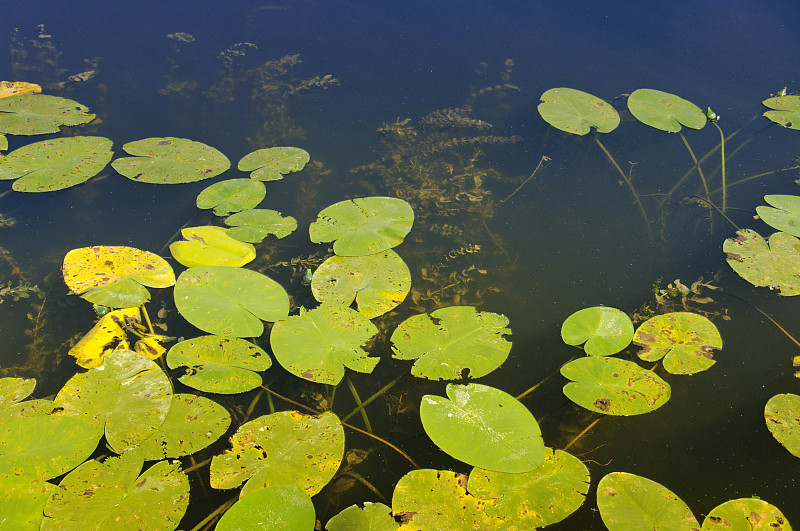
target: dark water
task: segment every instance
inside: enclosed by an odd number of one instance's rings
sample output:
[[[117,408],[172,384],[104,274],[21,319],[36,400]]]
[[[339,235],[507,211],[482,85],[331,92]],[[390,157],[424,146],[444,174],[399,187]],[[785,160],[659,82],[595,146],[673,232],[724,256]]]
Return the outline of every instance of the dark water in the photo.
[[[289,144],[307,149],[322,167],[269,185],[263,205],[299,218],[299,230],[261,257],[261,266],[325,250],[308,242],[307,227],[322,207],[345,198],[394,191],[380,171],[351,171],[400,152],[392,136],[376,129],[409,117],[415,126],[432,111],[469,105],[472,117],[494,124],[487,134],[518,140],[514,143],[469,145],[440,158],[463,169],[474,155],[478,169],[497,172],[483,184],[494,208],[480,217],[468,207],[459,215],[424,218],[398,252],[410,263],[415,287],[428,288],[419,270],[437,265],[446,274],[475,266],[487,273],[464,272],[457,290],[443,291],[438,304],[473,304],[510,317],[514,347],[506,364],[480,381],[517,395],[554,372],[577,351],[560,342],[559,328],[566,315],[600,303],[632,313],[650,300],[653,281],[716,279],[710,311],[727,311],[730,319],[713,318],[726,344],[714,368],[694,376],[664,376],[672,387],[672,400],[654,413],[628,418],[605,418],[571,449],[588,464],[594,486],[607,472],[623,471],[646,476],[674,490],[700,519],[720,502],[755,495],[779,507],[791,522],[800,522],[798,494],[799,461],[779,445],[766,430],[762,408],[771,395],[797,391],[790,359],[799,353],[787,337],[737,295],[765,311],[798,336],[796,301],[749,285],[727,267],[720,246],[735,230],[725,220],[679,200],[701,190],[696,172],[658,209],[658,202],[693,164],[679,137],[648,128],[624,114],[620,127],[601,140],[644,196],[653,241],[626,185],[591,137],[566,136],[547,125],[535,111],[541,94],[551,87],[574,87],[611,101],[642,86],[671,92],[718,113],[727,136],[727,181],[776,172],[729,188],[731,220],[766,235],[773,231],[752,216],[764,193],[796,193],[797,169],[775,172],[796,165],[800,136],[763,119],[761,101],[784,87],[800,91],[799,18],[796,1],[768,2],[405,2],[382,6],[371,2],[185,3],[0,3],[0,29],[10,52],[0,58],[0,78],[41,83],[47,93],[69,97],[90,107],[100,121],[68,132],[112,138],[117,156],[125,142],[156,136],[186,137],[217,147],[234,162],[253,149]],[[59,277],[60,263],[68,249],[89,245],[129,245],[161,253],[181,225],[211,223],[211,216],[196,213],[195,196],[210,182],[164,187],[133,183],[107,167],[100,178],[73,189],[45,195],[10,194],[0,198],[0,212],[17,220],[15,226],[0,228],[0,242],[32,282],[44,285],[46,274],[57,274],[51,296],[64,310],[48,312],[45,348],[30,356],[29,301],[2,304],[2,367],[30,376],[37,359],[38,397],[56,392],[76,369],[66,358],[66,340],[89,329],[94,315],[86,303],[67,298]],[[401,414],[395,401],[379,399],[368,410],[377,434],[399,444],[423,466],[469,473],[469,466],[447,458],[427,441],[413,406],[424,393],[444,394],[445,384],[407,380],[392,388],[391,399],[411,401],[411,410]],[[560,391],[564,381],[558,374],[523,400],[541,422],[546,444],[560,449],[596,418],[571,405]],[[358,434],[347,433],[347,449],[377,449],[357,470],[389,501],[395,482],[410,469],[406,461]],[[299,53],[301,61],[269,82],[294,84],[330,73],[339,83],[277,98],[246,74],[266,62]],[[361,484],[348,489],[327,488],[313,499],[322,524],[348,504],[379,499]],[[391,358],[385,341],[375,348],[384,359],[373,375],[352,375],[363,399],[408,368]],[[602,529],[592,488],[583,507],[553,529]],[[189,530],[232,493],[207,499],[197,494],[181,527]],[[699,158],[717,146],[719,134],[711,126],[684,134]],[[304,385],[274,367],[264,379],[296,397]],[[311,296],[285,268],[274,275],[308,305]],[[713,190],[719,187],[718,151],[702,164]],[[510,200],[500,204],[532,171],[544,154],[552,160]],[[389,328],[416,312],[409,301],[385,320]],[[345,388],[338,393],[334,411],[345,415],[352,407]],[[84,83],[66,81],[69,76],[94,69],[96,75]],[[39,139],[9,136],[10,150]],[[175,317],[170,332],[196,333]],[[193,35],[193,43],[166,37],[178,31]],[[172,304],[170,294],[154,294],[154,303]],[[408,178],[406,192],[425,183]],[[447,254],[479,244],[478,252]],[[432,230],[445,222],[459,231]],[[233,170],[215,180],[243,176]]]

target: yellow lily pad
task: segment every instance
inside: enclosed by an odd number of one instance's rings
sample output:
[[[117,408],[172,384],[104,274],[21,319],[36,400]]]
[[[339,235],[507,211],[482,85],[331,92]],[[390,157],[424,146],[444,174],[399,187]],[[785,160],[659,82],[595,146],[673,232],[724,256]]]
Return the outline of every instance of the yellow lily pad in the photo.
[[[31,83],[19,81],[15,82],[5,81],[0,81],[0,98],[12,96],[20,94],[30,94],[41,93],[41,86]]]
[[[208,266],[221,266],[240,267],[252,261],[256,255],[255,247],[248,243],[242,242],[228,236],[228,229],[212,226],[182,228],[181,232],[186,241],[173,242],[170,246],[170,251],[175,259],[185,267]]]

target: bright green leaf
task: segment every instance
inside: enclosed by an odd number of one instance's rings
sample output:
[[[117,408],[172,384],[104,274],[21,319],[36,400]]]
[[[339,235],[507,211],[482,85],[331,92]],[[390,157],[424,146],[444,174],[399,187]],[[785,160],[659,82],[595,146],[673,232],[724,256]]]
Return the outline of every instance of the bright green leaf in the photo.
[[[329,520],[325,526],[325,531],[395,531],[399,528],[399,524],[391,517],[391,508],[381,503],[364,502],[363,509],[356,505],[352,505],[338,513]]]
[[[46,399],[36,399],[32,400],[28,400],[11,405],[6,407],[0,411],[0,425],[6,424],[18,419],[50,414],[53,409],[53,401]]]
[[[694,104],[673,94],[653,89],[639,89],[631,93],[628,99],[628,107],[632,115],[643,123],[660,130],[674,133],[681,131],[681,125],[694,129],[702,129],[708,120],[704,112]]]
[[[607,133],[613,130],[619,125],[620,119],[616,110],[605,101],[590,94],[572,88],[554,88],[546,91],[541,97],[542,103],[538,105],[538,110],[543,119],[553,127],[571,134],[584,135],[588,133],[591,127],[595,127],[598,132]]]
[[[772,121],[786,128],[800,129],[800,95],[787,95],[773,97],[763,101],[763,105],[773,110],[767,111],[762,115]]]
[[[296,487],[285,485],[278,485],[273,487],[265,488],[239,500],[228,510],[223,514],[215,528],[216,531],[241,531],[248,530],[271,531],[314,531],[316,522],[314,505],[308,495]]]
[[[633,343],[644,348],[637,353],[640,359],[652,362],[664,358],[663,365],[665,370],[672,374],[693,374],[706,370],[717,362],[713,358],[713,351],[722,348],[722,340],[718,331],[714,324],[704,316],[689,312],[673,312],[655,316],[640,325],[634,336]]]
[[[240,267],[252,261],[256,255],[255,248],[250,244],[231,238],[227,233],[229,229],[213,226],[186,227],[180,231],[186,241],[173,242],[169,247],[171,253],[178,262],[187,267],[204,266],[219,266]]]
[[[88,123],[94,119],[96,115],[88,113],[88,108],[72,100],[49,95],[33,94],[21,94],[0,99],[0,132],[15,135],[34,135],[50,133],[59,133],[59,126],[72,126]]]
[[[240,171],[251,172],[250,178],[262,181],[273,181],[282,179],[285,174],[302,170],[310,159],[309,153],[302,149],[293,147],[274,147],[265,149],[260,149],[246,155],[239,161],[237,166]]]
[[[800,237],[800,197],[791,195],[767,195],[763,198],[772,207],[764,206],[760,206],[756,207],[756,211],[759,217],[766,223],[777,230],[782,231],[796,237]]]
[[[0,475],[0,531],[39,531],[44,516],[43,512],[45,504],[56,486],[44,480],[21,476],[3,471]]]
[[[764,414],[767,426],[774,438],[796,457],[800,457],[800,396],[793,394],[779,394],[770,398],[766,404]]]
[[[226,216],[232,213],[254,208],[266,197],[266,188],[263,183],[252,179],[230,179],[213,184],[201,191],[196,200],[197,207],[201,209],[214,209],[214,214],[218,216]]]
[[[255,243],[261,242],[268,234],[273,234],[280,239],[285,237],[294,231],[297,227],[297,222],[295,218],[289,216],[283,217],[280,212],[267,209],[253,209],[228,216],[224,221],[230,228],[227,235],[240,241]]]
[[[773,289],[780,289],[780,295],[791,296],[800,294],[800,239],[783,232],[778,232],[771,235],[768,242],[755,232],[749,229],[737,231],[737,239],[726,239],[723,245],[723,250],[727,255],[727,263],[743,278],[755,286]]]
[[[205,144],[187,139],[166,137],[162,138],[149,138],[127,143],[122,147],[131,157],[118,158],[112,162],[112,167],[119,173],[131,180],[156,184],[178,184],[199,181],[217,176],[229,169],[231,163],[221,152]]]
[[[33,391],[36,385],[36,379],[32,378],[23,378],[8,377],[4,378],[0,378],[0,411],[27,398]]]
[[[2,134],[0,134],[0,151],[3,151],[8,150],[8,141],[6,136]]]
[[[710,511],[703,523],[701,531],[791,531],[791,526],[779,509],[767,502],[756,498],[740,498],[722,503]]]
[[[587,354],[594,356],[605,356],[614,354],[624,349],[631,341],[634,331],[633,325],[627,314],[615,308],[599,306],[582,309],[570,315],[563,323],[561,329],[561,337],[566,344],[576,346],[585,342],[584,349]]]

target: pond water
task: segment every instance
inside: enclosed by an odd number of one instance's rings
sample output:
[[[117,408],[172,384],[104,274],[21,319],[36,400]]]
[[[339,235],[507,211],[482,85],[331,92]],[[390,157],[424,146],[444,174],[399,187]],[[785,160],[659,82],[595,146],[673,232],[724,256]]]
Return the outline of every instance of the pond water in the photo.
[[[388,336],[398,323],[416,313],[461,303],[508,316],[514,345],[506,363],[478,381],[517,396],[552,375],[522,400],[539,421],[548,447],[569,449],[589,466],[592,483],[584,505],[552,529],[603,529],[594,494],[598,479],[617,470],[645,476],[673,489],[700,519],[721,502],[740,497],[760,497],[781,509],[790,522],[800,525],[800,463],[766,430],[763,409],[770,396],[799,389],[791,361],[800,351],[756,306],[799,338],[797,301],[745,282],[726,265],[722,242],[736,233],[732,224],[689,197],[703,192],[681,137],[646,127],[624,112],[618,129],[597,137],[632,181],[646,210],[646,222],[623,178],[591,135],[567,135],[546,124],[536,109],[543,91],[569,86],[596,95],[623,111],[626,95],[639,88],[664,90],[716,111],[727,140],[728,215],[733,223],[768,236],[774,230],[753,217],[765,194],[797,194],[799,134],[763,119],[761,101],[785,87],[800,91],[800,14],[794,1],[606,2],[391,2],[297,0],[267,4],[246,1],[231,3],[89,2],[53,4],[2,2],[0,30],[10,52],[0,57],[0,79],[39,83],[44,93],[75,99],[98,115],[94,123],[65,129],[64,135],[99,135],[113,140],[116,158],[127,141],[164,136],[188,138],[216,147],[234,163],[254,149],[284,145],[307,149],[313,161],[304,171],[268,185],[262,206],[298,218],[298,229],[286,239],[265,241],[253,266],[285,286],[296,306],[317,304],[300,275],[330,253],[327,247],[309,242],[308,227],[322,208],[344,199],[374,195],[401,196],[413,205],[418,220],[398,252],[409,265],[416,295],[376,322],[384,332],[372,348],[382,358],[373,374],[349,374],[363,399],[409,370],[410,363],[392,360]],[[4,251],[0,283],[31,282],[48,294],[0,304],[0,364],[4,376],[37,377],[36,398],[51,396],[79,369],[67,355],[71,339],[90,330],[95,316],[90,304],[68,294],[59,269],[68,250],[89,245],[126,245],[162,254],[181,272],[166,248],[181,227],[222,221],[195,206],[196,195],[212,182],[246,176],[233,169],[213,180],[174,186],[157,186],[129,181],[110,167],[76,188],[45,194],[6,193],[0,199],[0,213],[16,222],[0,228],[0,245]],[[569,314],[588,306],[613,306],[633,316],[656,310],[652,288],[679,279],[687,286],[701,278],[720,289],[702,289],[714,301],[692,306],[708,312],[725,342],[713,368],[693,376],[661,374],[673,388],[669,403],[652,413],[628,417],[605,417],[576,441],[572,440],[600,416],[572,404],[563,394],[559,366],[582,352],[561,342],[560,325]],[[471,467],[447,456],[429,441],[419,421],[418,404],[424,394],[444,395],[446,383],[406,377],[366,408],[375,434],[403,448],[420,466],[469,473]],[[395,483],[413,467],[397,453],[357,432],[346,431],[346,449],[370,452],[312,499],[321,523],[353,503],[390,501]],[[238,492],[207,489],[208,465],[191,475],[192,499],[180,529],[191,529]],[[711,125],[684,135],[702,164],[715,204],[720,205],[719,133]],[[312,406],[315,393],[330,398],[332,389],[295,378],[275,364],[263,378],[277,392]],[[171,290],[152,290],[151,314],[164,307],[169,335],[193,337],[201,333],[176,314]],[[218,400],[241,418],[257,391]],[[341,385],[332,410],[343,417],[355,407],[349,391]],[[227,436],[195,458],[199,462],[225,449]],[[10,151],[43,137],[8,136]],[[270,412],[262,396],[252,416]],[[618,356],[638,361],[633,345]],[[544,156],[549,159],[522,187]],[[294,407],[275,398],[278,411]],[[256,341],[268,349],[268,332]]]

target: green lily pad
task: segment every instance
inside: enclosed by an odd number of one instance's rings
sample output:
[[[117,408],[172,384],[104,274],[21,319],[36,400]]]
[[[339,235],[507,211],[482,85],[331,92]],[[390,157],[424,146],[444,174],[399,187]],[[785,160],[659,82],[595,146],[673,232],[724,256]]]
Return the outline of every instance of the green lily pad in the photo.
[[[620,472],[614,472],[602,477],[597,488],[597,504],[604,524],[611,531],[651,531],[655,529],[667,529],[677,531],[697,531],[699,523],[685,503],[667,488],[654,481],[641,476]]]
[[[216,531],[230,531],[253,530],[257,529],[263,531],[314,531],[316,519],[314,506],[308,495],[296,487],[284,485],[280,485],[263,489],[237,501],[233,506],[223,514],[215,528]]]
[[[563,323],[561,329],[561,337],[566,344],[576,346],[585,342],[584,349],[587,354],[594,356],[607,356],[619,352],[628,346],[633,336],[634,330],[633,325],[627,314],[615,308],[599,306],[582,309],[570,315]]]
[[[187,267],[204,266],[221,266],[240,267],[252,261],[256,255],[255,249],[251,244],[242,242],[227,235],[228,229],[214,226],[186,227],[180,231],[186,241],[174,241],[169,247],[171,253],[178,262]]]
[[[63,409],[63,414],[76,417],[94,426],[101,434],[104,430],[108,445],[117,453],[122,453],[136,446],[149,437],[162,425],[167,415],[172,399],[172,386],[170,380],[157,364],[132,351],[116,351],[105,355],[102,366],[75,375],[59,390],[53,406]]]
[[[703,523],[701,531],[791,531],[791,526],[779,509],[767,502],[756,498],[740,498],[722,503],[710,511]]]
[[[653,89],[639,89],[631,93],[628,99],[628,107],[632,115],[643,123],[660,130],[674,133],[681,131],[681,125],[694,129],[702,129],[708,121],[705,113],[698,107],[692,103],[676,95]]]
[[[663,366],[666,371],[672,374],[693,374],[706,370],[717,362],[713,358],[713,351],[722,348],[722,340],[718,331],[714,324],[704,316],[689,312],[674,312],[653,317],[644,323],[637,329],[633,339],[634,344],[643,347],[637,354],[641,360],[654,362],[664,358]]]
[[[230,179],[213,184],[201,191],[196,200],[197,207],[201,209],[214,209],[214,214],[218,216],[226,216],[232,213],[254,208],[266,197],[266,188],[263,183],[252,179]]]
[[[371,373],[379,361],[379,357],[370,357],[369,352],[362,347],[378,333],[378,328],[364,315],[350,308],[338,304],[324,303],[317,308],[307,312],[301,308],[299,316],[291,316],[286,320],[275,324],[270,334],[270,344],[277,361],[289,372],[299,377],[313,382],[337,385],[343,377],[345,367],[361,373]]]
[[[253,209],[228,216],[224,221],[230,228],[227,235],[239,241],[255,243],[261,242],[266,236],[273,234],[280,239],[290,235],[297,227],[297,220],[290,216],[283,217],[278,211],[266,209]]]
[[[511,342],[503,337],[511,334],[506,316],[489,312],[478,312],[473,306],[455,306],[440,309],[431,313],[412,316],[400,324],[391,336],[393,357],[397,359],[416,359],[411,371],[414,376],[435,380],[447,380],[482,377],[496,369],[506,360],[511,348]]]
[[[589,472],[586,466],[577,458],[563,451],[545,448],[545,459],[542,465],[530,472],[513,474],[474,468],[470,474],[467,486],[470,493],[478,499],[490,502],[485,508],[487,515],[496,517],[505,523],[506,529],[531,530],[559,522],[577,510],[585,500],[589,487]]]
[[[55,96],[36,94],[21,94],[0,99],[0,132],[15,135],[34,135],[52,133],[58,133],[61,126],[72,126],[88,123],[95,119],[95,115],[88,112],[88,108],[72,100]]]
[[[389,250],[382,253],[360,257],[351,257],[333,256],[324,261],[313,274],[311,285],[313,295],[317,301],[335,303],[348,306],[355,300],[358,310],[370,319],[380,316],[398,306],[406,298],[411,286],[411,276],[407,265],[394,251]]]
[[[166,360],[169,368],[186,367],[188,373],[178,378],[182,384],[207,393],[232,394],[245,392],[262,385],[262,379],[257,373],[268,369],[272,363],[270,358],[264,350],[250,342],[235,337],[229,338],[214,336],[202,336],[177,343],[169,350]]]
[[[113,161],[112,166],[116,171],[131,180],[155,184],[177,184],[193,182],[211,178],[221,174],[230,168],[230,161],[218,150],[205,144],[191,140],[171,137],[149,138],[123,144],[124,152],[134,156],[119,158]]]
[[[0,425],[6,424],[18,419],[50,414],[53,410],[53,401],[46,399],[37,399],[33,400],[28,400],[11,405],[6,407],[0,411]]]
[[[4,151],[8,149],[8,141],[6,136],[2,134],[0,134],[0,151]]]
[[[763,198],[772,207],[764,206],[759,206],[755,208],[758,215],[765,223],[778,230],[789,234],[796,237],[800,237],[800,197],[791,195],[767,195]]]
[[[391,515],[391,508],[381,503],[364,502],[363,509],[356,505],[352,505],[331,518],[325,526],[325,531],[395,531],[400,527]]]
[[[239,161],[237,166],[240,171],[251,172],[250,178],[262,181],[270,181],[281,180],[285,174],[302,170],[310,159],[309,153],[302,149],[293,147],[274,147],[265,149],[260,149],[246,155]]]
[[[449,383],[446,388],[447,398],[430,395],[423,396],[420,407],[420,417],[426,433],[437,446],[453,457],[474,466],[500,472],[519,473],[528,472],[540,466],[544,460],[544,445],[538,424],[529,410],[512,396],[495,388],[478,384],[457,385]]]
[[[57,138],[34,143],[18,148],[0,159],[0,180],[17,179],[11,186],[16,192],[45,192],[61,190],[83,183],[101,171],[112,158],[112,141],[106,138],[85,136]]]
[[[185,474],[181,472],[179,463],[170,464],[165,461],[158,462],[139,476],[143,463],[141,456],[138,452],[129,452],[119,457],[111,457],[102,462],[95,460],[86,462],[65,477],[47,502],[44,511],[46,517],[42,524],[42,531],[69,529],[161,530],[173,530],[177,527],[189,504],[189,481]]]
[[[571,134],[584,135],[590,131],[591,127],[595,127],[598,132],[607,133],[613,130],[619,125],[620,119],[616,110],[610,104],[595,96],[572,88],[554,88],[546,91],[541,97],[542,102],[538,107],[539,113],[546,122],[556,128]]]
[[[755,286],[781,290],[779,295],[788,296],[800,295],[800,239],[783,232],[774,233],[769,238],[768,243],[759,234],[749,229],[737,231],[737,239],[726,239],[723,245],[723,250],[727,255],[727,262],[737,274]]]
[[[800,95],[787,95],[773,97],[763,101],[763,105],[773,110],[767,111],[762,115],[772,121],[786,128],[800,129]]]
[[[0,516],[0,530],[7,531],[39,531],[44,516],[43,512],[45,504],[56,486],[44,480],[35,479],[25,476],[18,476],[12,473],[5,472],[0,474]]]
[[[210,469],[210,483],[212,488],[221,489],[233,488],[247,481],[240,495],[243,498],[260,489],[277,485],[292,485],[302,490],[309,496],[316,494],[327,484],[339,468],[344,452],[344,432],[338,417],[329,411],[319,416],[310,416],[294,411],[284,411],[259,417],[242,425],[231,438],[232,449],[213,457]]]
[[[632,362],[615,358],[599,357],[584,357],[572,361],[561,367],[561,374],[572,381],[564,386],[563,391],[568,398],[580,406],[596,412],[612,415],[635,415],[650,412],[660,407],[668,401],[671,394],[671,388],[665,381],[651,371],[647,371]]]
[[[251,270],[221,266],[201,266],[188,269],[179,276],[174,291],[175,303],[179,313],[188,321],[199,329],[214,335],[240,337],[259,337],[263,332],[262,320],[272,322],[286,319],[289,311],[289,301],[287,293],[278,283],[266,276]]]
[[[401,243],[410,230],[414,220],[413,208],[403,199],[388,197],[366,197],[344,201],[328,206],[319,213],[317,220],[310,225],[309,230],[311,241],[315,243],[334,241],[333,248],[335,254],[341,256],[362,256],[375,254],[395,247]]]
[[[764,414],[767,426],[775,439],[796,457],[800,457],[800,396],[793,394],[779,394],[770,398],[766,404]]]
[[[27,398],[33,391],[36,385],[36,380],[33,378],[25,378],[8,377],[4,378],[0,378],[0,411]]]
[[[163,424],[146,440],[137,448],[143,452],[144,460],[158,460],[166,458],[176,458],[192,454],[212,444],[227,431],[231,423],[231,416],[224,407],[205,397],[189,394],[174,394],[167,416]]]

